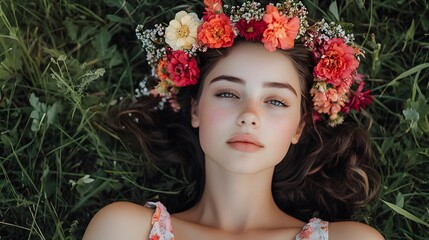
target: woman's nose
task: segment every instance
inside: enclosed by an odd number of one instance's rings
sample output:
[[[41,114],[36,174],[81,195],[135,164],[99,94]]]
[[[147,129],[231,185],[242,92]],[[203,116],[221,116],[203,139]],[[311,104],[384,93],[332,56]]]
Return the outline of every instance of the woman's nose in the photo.
[[[249,102],[247,103],[246,103],[237,119],[237,124],[240,126],[252,127],[254,128],[259,127],[260,123],[260,121],[257,106],[255,106],[255,103]]]

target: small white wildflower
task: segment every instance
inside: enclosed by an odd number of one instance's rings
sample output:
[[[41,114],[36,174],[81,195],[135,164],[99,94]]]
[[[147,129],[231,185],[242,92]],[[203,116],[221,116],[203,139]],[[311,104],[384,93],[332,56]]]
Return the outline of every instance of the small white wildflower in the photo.
[[[70,183],[72,187],[76,186],[77,182],[76,184],[76,181],[72,180],[69,180],[69,185]]]
[[[93,182],[95,180],[92,178],[90,178],[90,175],[85,175],[84,177],[80,178],[77,182],[77,184],[88,184]]]
[[[89,176],[91,175],[86,175],[82,177],[76,181],[72,180],[69,180],[69,184],[71,184],[73,188],[74,187],[78,185],[88,184],[93,182],[95,180]]]

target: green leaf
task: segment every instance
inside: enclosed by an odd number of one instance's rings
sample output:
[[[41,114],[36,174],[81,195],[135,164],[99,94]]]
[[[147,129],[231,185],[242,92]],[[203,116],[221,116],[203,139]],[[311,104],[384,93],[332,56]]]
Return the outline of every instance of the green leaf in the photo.
[[[115,51],[113,55],[112,55],[108,64],[109,68],[116,66],[123,63],[123,59],[121,54],[117,51]]]
[[[35,132],[39,131],[40,127],[40,120],[41,116],[40,116],[39,112],[38,112],[34,110],[33,110],[30,116],[30,118],[34,118],[33,119],[31,126],[31,130],[34,132]]]
[[[78,30],[78,26],[73,23],[73,19],[69,18],[71,17],[66,17],[66,18],[63,22],[64,26],[66,27],[67,33],[70,38],[72,41],[76,41],[77,39]]]
[[[420,118],[420,117],[419,113],[414,109],[412,108],[408,108],[404,110],[403,109],[403,113],[405,117],[405,119],[413,122],[417,122]]]
[[[358,6],[359,8],[363,10],[364,8],[365,10],[365,0],[355,0],[355,2]]]
[[[36,94],[32,93],[31,92],[29,100],[30,104],[33,108],[37,108],[38,102],[39,102],[39,98],[34,95]]]
[[[5,134],[1,134],[0,136],[0,140],[3,144],[1,145],[5,146],[8,146],[12,144],[12,142],[9,137]]]
[[[410,28],[407,30],[406,35],[406,41],[409,41],[414,39],[415,31],[415,22],[413,18]]]
[[[119,8],[123,7],[123,5],[124,5],[126,1],[124,0],[120,1],[116,0],[104,0],[104,3],[110,7],[114,7]]]
[[[332,13],[332,14],[335,18],[336,21],[339,21],[340,17],[339,18],[338,6],[336,1],[335,1],[331,2],[331,3],[329,7],[329,12]]]
[[[93,36],[93,35],[97,30],[97,28],[92,26],[84,26],[82,30],[77,41],[78,42],[86,42],[88,39],[89,38]]]
[[[40,179],[43,181],[48,175],[49,173],[49,169],[50,171],[48,164],[43,171],[42,175]]]
[[[126,25],[131,25],[130,21],[127,21],[129,20],[123,18],[116,15],[107,14],[109,15],[105,16],[112,22],[118,23]]]
[[[383,200],[380,200],[393,210],[399,214],[415,222],[423,225],[427,227],[429,227],[429,223],[427,223],[422,220],[404,209],[396,205]]]
[[[413,18],[410,28],[407,31],[405,37],[404,44],[402,50],[403,51],[404,51],[408,43],[409,42],[414,40],[415,30],[415,23]]]
[[[65,62],[67,58],[68,57],[64,55],[60,55],[58,58],[58,62],[59,61]]]
[[[98,34],[96,35],[94,40],[92,43],[93,45],[96,49],[98,53],[98,56],[102,58],[106,56],[107,54],[108,48],[108,44],[110,41],[112,37],[112,35],[106,28],[102,28]]]
[[[8,46],[5,46],[6,51],[3,50],[3,46],[0,47],[0,54],[2,54],[4,58],[0,63],[0,67],[1,71],[0,79],[7,79],[9,78],[11,74],[15,73],[22,69],[23,63],[24,53],[23,55],[22,47],[17,44],[12,44]]]
[[[418,112],[413,108],[406,108],[408,109],[404,109],[403,112],[404,115],[406,120],[409,121],[410,121],[410,128],[417,130],[417,123],[420,118],[420,116]]]
[[[55,103],[53,105],[48,108],[47,115],[47,122],[48,124],[52,124],[56,118],[56,117],[58,113],[59,111],[60,113],[60,108],[59,104]]]
[[[396,197],[396,205],[402,208],[403,208],[404,204],[404,200],[405,202],[403,194],[400,192],[399,191]]]
[[[416,108],[420,116],[420,119],[418,120],[418,124],[420,128],[422,128],[423,131],[428,132],[429,132],[429,105],[427,102],[426,104],[427,98],[423,96],[424,97],[419,98],[419,99],[416,104],[417,105]]]
[[[411,121],[414,125],[416,125],[421,128],[422,132],[429,132],[429,104],[425,101],[427,101],[427,97],[425,97],[419,90],[420,94],[417,101],[411,101],[411,99],[408,99],[406,103],[407,109],[405,109],[403,113],[407,120]],[[412,126],[415,127],[417,126]]]

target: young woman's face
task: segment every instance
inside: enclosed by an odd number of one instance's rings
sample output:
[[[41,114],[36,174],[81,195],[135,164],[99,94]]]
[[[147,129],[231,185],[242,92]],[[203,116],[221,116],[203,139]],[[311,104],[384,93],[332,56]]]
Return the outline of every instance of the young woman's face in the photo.
[[[245,42],[234,46],[229,55],[221,59],[207,75],[203,83],[203,89],[199,101],[193,104],[192,115],[192,126],[199,129],[200,142],[207,161],[213,161],[230,171],[242,173],[253,173],[272,168],[284,158],[291,144],[297,143],[305,124],[301,124],[301,89],[298,74],[289,57],[279,52],[268,52],[262,44]]]

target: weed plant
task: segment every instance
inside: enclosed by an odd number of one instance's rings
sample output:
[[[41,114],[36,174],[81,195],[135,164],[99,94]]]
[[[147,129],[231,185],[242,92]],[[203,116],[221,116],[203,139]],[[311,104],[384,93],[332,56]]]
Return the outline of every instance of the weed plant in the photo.
[[[118,0],[69,1],[27,0],[0,0],[0,239],[80,239],[91,217],[102,207],[114,201],[127,200],[142,204],[147,199],[155,196],[164,197],[188,191],[193,187],[176,168],[160,168],[147,163],[142,156],[131,154],[107,124],[107,110],[122,97],[134,97],[134,89],[149,70],[134,31],[137,24],[151,24],[173,18],[176,11],[202,6],[202,1],[192,0],[169,1],[149,0],[124,1]],[[372,121],[372,141],[377,157],[377,165],[382,175],[382,189],[379,199],[356,214],[355,220],[365,222],[376,228],[388,239],[429,239],[429,48],[429,2],[425,0],[406,1],[402,0],[347,0],[343,1],[304,1],[313,17],[352,22],[357,41],[365,49],[366,57],[362,62],[361,67],[369,81],[376,100],[366,113]]]

